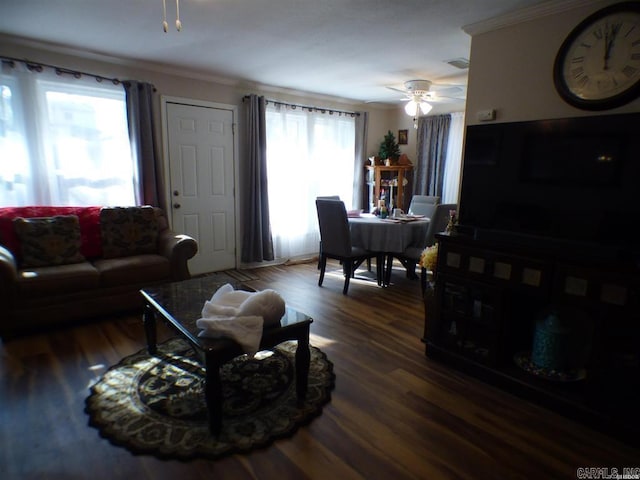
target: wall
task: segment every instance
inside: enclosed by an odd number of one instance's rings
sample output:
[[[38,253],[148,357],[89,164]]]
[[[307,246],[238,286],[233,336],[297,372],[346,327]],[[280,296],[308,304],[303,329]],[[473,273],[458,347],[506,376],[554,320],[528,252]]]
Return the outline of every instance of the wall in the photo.
[[[367,147],[367,151],[376,152],[381,138],[378,132],[387,130],[392,123],[394,113],[392,108],[359,103],[347,103],[339,99],[334,99],[301,92],[288,92],[276,87],[248,85],[229,79],[216,78],[199,73],[178,70],[172,71],[167,67],[159,67],[121,59],[96,55],[78,50],[64,50],[43,44],[0,35],[0,55],[28,60],[112,78],[140,80],[154,84],[159,95],[187,98],[237,106],[240,113],[238,121],[238,144],[243,145],[244,126],[242,115],[242,97],[250,93],[255,93],[274,100],[305,105],[323,106],[327,108],[346,111],[368,111],[370,124]],[[157,122],[160,126],[160,111],[158,99]]]
[[[476,116],[479,110],[496,109],[496,122],[508,122],[550,118],[559,118],[602,114],[640,112],[640,99],[621,107],[603,112],[590,112],[578,109],[565,103],[556,92],[552,77],[553,65],[558,49],[571,30],[587,16],[605,6],[617,2],[613,1],[595,1],[588,5],[510,26],[472,36],[466,118],[467,125],[481,123]]]

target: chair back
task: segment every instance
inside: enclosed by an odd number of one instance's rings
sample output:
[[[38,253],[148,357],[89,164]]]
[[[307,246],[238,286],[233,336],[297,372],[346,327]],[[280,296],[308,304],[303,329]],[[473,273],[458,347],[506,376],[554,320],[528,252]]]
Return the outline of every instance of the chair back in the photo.
[[[435,242],[435,234],[445,230],[449,220],[451,210],[457,210],[457,204],[437,204],[435,210],[435,211],[431,219],[427,233],[426,240],[426,246],[432,246]]]
[[[331,256],[348,257],[352,254],[351,238],[347,214],[344,202],[340,201],[317,198],[316,203],[322,248],[323,253]]]
[[[316,199],[327,200],[335,200],[340,201],[340,199],[339,195],[330,195],[328,196],[320,196],[316,197]]]
[[[440,201],[440,196],[414,195],[411,200],[408,213],[414,215],[423,215],[430,218],[432,217],[435,211],[435,207]]]

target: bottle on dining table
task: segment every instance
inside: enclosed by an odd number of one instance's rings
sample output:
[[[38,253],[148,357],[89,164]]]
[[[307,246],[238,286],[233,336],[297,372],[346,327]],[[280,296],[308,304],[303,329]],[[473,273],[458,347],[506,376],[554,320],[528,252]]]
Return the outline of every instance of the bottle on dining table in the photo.
[[[383,200],[381,200],[380,203],[380,218],[382,219],[386,219],[388,216],[389,212],[386,206],[386,202]]]

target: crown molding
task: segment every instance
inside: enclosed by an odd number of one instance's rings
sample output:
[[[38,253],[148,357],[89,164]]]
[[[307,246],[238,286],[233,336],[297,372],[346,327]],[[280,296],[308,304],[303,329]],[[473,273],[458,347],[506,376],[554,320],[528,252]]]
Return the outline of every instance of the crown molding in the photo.
[[[123,57],[117,57],[98,52],[71,47],[64,45],[44,42],[28,38],[0,33],[0,45],[12,45],[39,50],[53,54],[67,55],[85,60],[95,61],[113,65],[117,67],[133,68],[159,74],[188,79],[215,83],[233,88],[239,92],[243,90],[256,90],[271,94],[295,97],[302,97],[312,100],[352,105],[364,105],[363,101],[346,98],[320,94],[287,88],[263,84],[246,80],[220,76],[215,74],[181,67],[176,65],[156,63]],[[38,62],[36,58],[31,59],[25,58],[27,60]]]
[[[579,8],[600,3],[600,1],[588,0],[548,0],[548,1],[528,7],[516,10],[500,16],[463,26],[462,30],[466,33],[472,36],[489,32],[521,23]]]
[[[236,79],[233,79],[195,70],[184,69],[178,66],[174,65],[150,62],[132,58],[122,57],[118,57],[94,51],[81,49],[60,44],[44,42],[24,37],[0,34],[0,40],[4,44],[11,43],[16,46],[36,49],[54,54],[73,56],[81,59],[101,62],[120,67],[133,68],[174,76],[209,81],[223,85],[234,86],[240,82]]]

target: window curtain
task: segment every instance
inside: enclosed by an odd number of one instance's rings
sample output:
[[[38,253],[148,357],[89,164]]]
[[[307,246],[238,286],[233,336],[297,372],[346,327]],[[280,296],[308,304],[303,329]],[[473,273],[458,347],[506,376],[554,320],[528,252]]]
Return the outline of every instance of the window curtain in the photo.
[[[368,190],[365,186],[364,177],[364,166],[367,161],[367,150],[368,120],[368,112],[359,112],[359,114],[355,119],[355,152],[354,175],[353,200],[353,209],[363,209],[363,205],[368,205]]]
[[[157,143],[154,128],[153,112],[154,86],[148,83],[130,80],[123,82],[126,94],[127,116],[133,161],[137,167],[136,171],[138,188],[136,194],[136,203],[157,206],[166,209],[160,175],[160,169],[158,164]]]
[[[444,171],[442,203],[454,204],[458,204],[459,196],[461,170],[464,133],[464,124],[465,118],[463,112],[456,112],[451,114],[451,121],[449,130],[448,141]]]
[[[92,75],[29,62],[2,58],[0,73],[0,206],[49,205],[98,205],[131,204],[135,201],[135,178],[128,133],[125,103],[125,92],[119,82],[97,82]]]
[[[267,168],[267,150],[265,104],[265,97],[252,94],[245,98],[246,127],[247,137],[247,151],[244,178],[241,184],[246,187],[241,190],[241,204],[244,228],[241,255],[241,262],[250,263],[274,260],[273,244],[270,226]]]
[[[280,261],[317,255],[318,245],[320,239],[315,201],[316,196],[339,195],[348,209],[352,208],[354,192],[355,152],[355,114],[268,102],[266,114],[267,122],[267,163],[269,182],[268,189],[275,257]]]
[[[447,153],[451,115],[444,115],[420,117],[418,121],[418,127],[417,164],[415,169],[413,191],[413,195],[425,195],[442,196],[444,178],[445,162]]]

